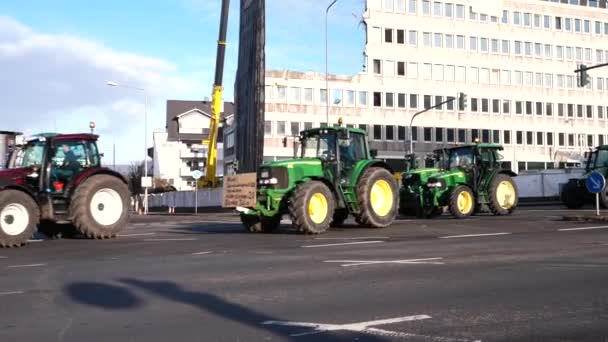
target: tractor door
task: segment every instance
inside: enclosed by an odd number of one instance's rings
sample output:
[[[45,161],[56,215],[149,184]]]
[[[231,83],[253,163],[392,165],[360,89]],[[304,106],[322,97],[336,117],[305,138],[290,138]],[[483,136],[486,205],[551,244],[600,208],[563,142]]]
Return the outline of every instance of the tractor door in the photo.
[[[357,163],[362,160],[367,160],[370,158],[367,152],[366,147],[365,135],[346,131],[341,131],[338,138],[340,169],[340,179],[351,180]]]
[[[498,164],[499,166],[500,162],[496,159],[496,154],[494,149],[483,148],[479,148],[477,154],[478,166],[476,167],[478,176],[476,182],[478,191],[482,189],[486,189],[492,180],[494,176],[499,170]]]
[[[51,144],[49,159],[51,171],[50,174],[50,188],[57,192],[61,192],[71,184],[81,172],[90,167],[99,165],[99,160],[95,144],[87,141],[77,140],[58,140]]]

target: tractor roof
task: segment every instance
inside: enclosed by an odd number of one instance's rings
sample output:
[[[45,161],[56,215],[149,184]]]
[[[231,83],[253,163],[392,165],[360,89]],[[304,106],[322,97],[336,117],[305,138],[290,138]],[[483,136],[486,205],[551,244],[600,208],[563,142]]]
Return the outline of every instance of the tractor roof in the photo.
[[[301,134],[306,135],[312,135],[321,133],[325,132],[329,133],[329,131],[339,132],[340,131],[349,131],[355,133],[367,134],[366,133],[366,131],[361,129],[356,128],[336,127],[320,127],[318,128],[314,128],[306,130],[301,132]]]
[[[41,133],[26,137],[28,141],[38,140],[87,140],[94,141],[98,139],[98,135],[86,133],[61,134],[57,133],[52,133],[49,132],[45,133]]]
[[[597,147],[597,150],[603,150],[601,151],[608,150],[608,145],[601,145]]]

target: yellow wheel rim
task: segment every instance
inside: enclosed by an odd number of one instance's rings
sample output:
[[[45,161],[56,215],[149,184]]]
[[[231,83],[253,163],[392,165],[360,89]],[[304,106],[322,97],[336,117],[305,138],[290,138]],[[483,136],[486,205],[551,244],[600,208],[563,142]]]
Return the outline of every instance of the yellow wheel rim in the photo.
[[[374,183],[371,190],[370,197],[371,206],[376,215],[381,217],[385,216],[389,214],[393,206],[393,191],[390,185],[387,181],[383,180],[379,180]]]
[[[461,213],[466,214],[470,213],[472,211],[473,205],[473,199],[470,193],[466,191],[463,191],[459,193],[457,200],[458,209]]]
[[[503,181],[499,183],[496,192],[496,199],[500,207],[504,209],[511,209],[515,205],[516,193],[512,183],[508,181]]]
[[[328,212],[328,203],[327,199],[324,195],[320,193],[315,193],[311,198],[309,202],[309,207],[308,209],[309,215],[312,221],[317,224],[321,224],[326,220]]]

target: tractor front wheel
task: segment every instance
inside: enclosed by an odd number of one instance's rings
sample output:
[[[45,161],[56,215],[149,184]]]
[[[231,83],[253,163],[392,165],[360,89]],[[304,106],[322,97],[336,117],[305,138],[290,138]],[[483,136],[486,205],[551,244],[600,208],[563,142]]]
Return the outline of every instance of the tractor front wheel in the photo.
[[[298,186],[295,190],[291,199],[289,208],[293,224],[297,230],[309,234],[320,234],[325,232],[329,227],[334,218],[335,204],[334,196],[327,186],[323,183],[318,181],[309,181]]]
[[[387,170],[383,168],[371,167],[364,172],[357,187],[357,195],[360,207],[360,213],[357,219],[358,223],[369,226],[373,228],[381,228],[386,227],[393,223],[398,211],[398,185],[392,174]]]
[[[497,216],[510,215],[516,209],[518,202],[518,190],[516,185],[512,178],[505,174],[497,174],[492,181],[490,187],[490,195],[489,208],[492,213]]]
[[[82,234],[86,237],[92,239],[102,239],[113,238],[127,225],[129,213],[129,191],[127,185],[117,177],[108,175],[94,175],[85,181],[77,187],[70,204],[70,211],[72,218],[74,227]]]
[[[569,209],[580,209],[584,205],[585,201],[584,197],[581,190],[575,182],[569,181],[564,187],[561,195],[561,199],[564,205]]]
[[[331,225],[331,227],[338,227],[342,226],[347,219],[349,215],[348,209],[336,209],[333,218]]]
[[[475,207],[475,197],[471,189],[467,186],[463,185],[460,185],[454,188],[450,194],[449,203],[449,209],[452,215],[457,218],[465,218],[473,214]]]
[[[250,215],[241,215],[241,221],[244,226],[248,232],[255,233],[272,233],[277,231],[280,226],[281,217],[280,216],[268,218]]]
[[[39,220],[40,212],[37,204],[29,195],[23,192],[15,190],[2,190],[0,193],[0,247],[18,247],[25,244],[34,234]]]

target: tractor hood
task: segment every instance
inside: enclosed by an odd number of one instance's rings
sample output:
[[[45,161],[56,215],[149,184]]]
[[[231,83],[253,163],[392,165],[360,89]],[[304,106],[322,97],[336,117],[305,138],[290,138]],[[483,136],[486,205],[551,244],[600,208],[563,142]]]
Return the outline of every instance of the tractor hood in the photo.
[[[269,184],[274,185],[274,188],[280,189],[291,188],[294,186],[296,181],[310,177],[322,177],[324,174],[322,161],[317,158],[298,158],[294,159],[291,159],[265,163],[260,168],[258,175],[261,184]]]
[[[321,167],[322,163],[320,159],[316,158],[297,158],[295,159],[290,159],[278,161],[270,162],[263,164],[262,167],[284,167],[288,168],[305,167]]]
[[[21,185],[25,183],[25,177],[32,172],[32,168],[18,168],[15,169],[0,170],[0,187],[5,186],[11,184],[17,184]]]

